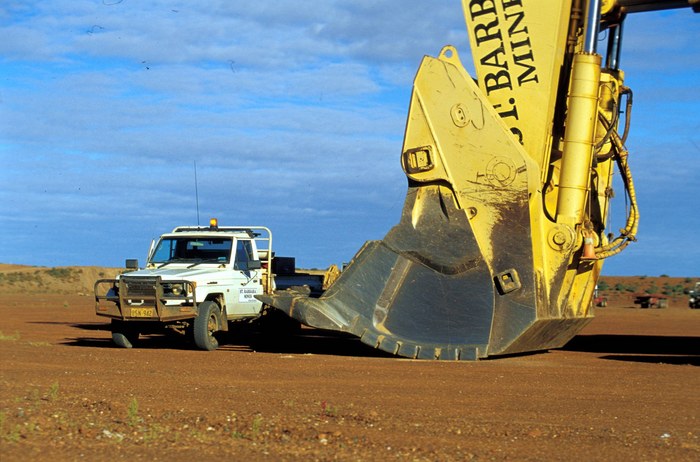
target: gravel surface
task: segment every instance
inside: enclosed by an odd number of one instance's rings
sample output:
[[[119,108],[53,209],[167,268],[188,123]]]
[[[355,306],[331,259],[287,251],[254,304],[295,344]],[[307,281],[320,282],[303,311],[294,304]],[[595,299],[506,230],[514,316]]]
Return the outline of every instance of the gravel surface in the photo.
[[[211,352],[196,351],[180,338],[153,336],[144,339],[138,349],[115,349],[105,320],[95,315],[91,297],[68,295],[1,295],[0,300],[0,457],[3,462],[34,460],[179,460],[400,461],[529,460],[700,460],[700,311],[677,306],[659,311],[613,306],[598,310],[596,319],[564,349],[478,362],[434,362],[391,358],[350,338],[307,329],[285,345],[268,345],[248,332],[235,332],[223,339],[221,349]]]

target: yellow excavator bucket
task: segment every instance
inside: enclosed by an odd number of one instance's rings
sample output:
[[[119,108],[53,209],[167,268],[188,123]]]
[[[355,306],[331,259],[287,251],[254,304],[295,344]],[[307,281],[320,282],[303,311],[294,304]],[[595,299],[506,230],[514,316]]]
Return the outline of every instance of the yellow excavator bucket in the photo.
[[[409,179],[409,188],[400,223],[380,241],[367,242],[333,284],[320,298],[310,298],[300,291],[288,290],[261,299],[309,326],[353,333],[371,346],[406,357],[434,359],[475,359],[494,354],[543,349],[562,345],[590,319],[586,316],[570,319],[538,320],[537,307],[539,294],[533,259],[530,212],[530,203],[537,186],[538,167],[531,161],[461,66],[455,50],[447,47],[439,58],[425,58],[416,79],[402,163]]]
[[[462,0],[478,78],[469,77],[453,47],[445,47],[438,57],[424,57],[415,79],[401,159],[408,181],[408,191],[400,222],[380,241],[368,241],[320,298],[311,298],[307,291],[290,289],[258,297],[308,326],[352,333],[367,344],[393,354],[413,358],[465,360],[561,347],[591,320],[591,301],[604,258],[616,254],[635,238],[638,214],[623,136],[617,133],[620,108],[629,91],[623,84],[623,74],[618,64],[622,12],[616,2],[543,0],[536,2]],[[606,233],[614,165],[619,170],[630,205],[627,225],[616,238]],[[610,37],[605,66],[595,48],[599,28],[608,27]]]

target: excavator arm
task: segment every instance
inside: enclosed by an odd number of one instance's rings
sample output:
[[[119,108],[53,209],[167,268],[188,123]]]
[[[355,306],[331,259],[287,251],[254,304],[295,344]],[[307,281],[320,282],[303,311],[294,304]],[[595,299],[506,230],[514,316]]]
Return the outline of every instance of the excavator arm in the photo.
[[[454,47],[446,46],[437,57],[424,57],[415,79],[400,162],[408,180],[408,191],[400,222],[380,241],[368,241],[320,299],[292,289],[259,298],[309,326],[352,333],[369,345],[394,354],[412,358],[473,360],[487,357],[561,347],[592,319],[591,300],[604,261],[635,240],[639,216],[625,142],[633,98],[619,66],[623,22],[627,13],[684,6],[698,9],[698,1],[512,0],[462,0],[477,78],[468,75]],[[607,231],[614,170],[618,170],[630,205],[625,227],[616,235]],[[599,32],[607,30],[608,42],[604,58],[597,50]]]

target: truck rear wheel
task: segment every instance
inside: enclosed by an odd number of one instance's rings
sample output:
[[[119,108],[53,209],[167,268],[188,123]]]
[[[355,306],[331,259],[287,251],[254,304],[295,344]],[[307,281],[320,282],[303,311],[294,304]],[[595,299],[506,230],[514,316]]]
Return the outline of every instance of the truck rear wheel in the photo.
[[[140,333],[136,328],[120,320],[112,320],[111,323],[112,341],[118,346],[122,348],[131,348],[138,343]]]
[[[220,328],[221,311],[216,303],[211,301],[206,301],[199,305],[199,312],[194,321],[194,341],[196,346],[201,349],[210,351],[218,348],[218,341],[214,335]]]

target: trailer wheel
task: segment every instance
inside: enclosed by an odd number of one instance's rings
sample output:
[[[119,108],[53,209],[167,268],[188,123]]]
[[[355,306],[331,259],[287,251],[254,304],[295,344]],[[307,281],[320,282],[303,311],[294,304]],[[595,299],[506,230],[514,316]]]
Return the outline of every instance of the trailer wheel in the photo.
[[[214,350],[218,348],[218,341],[214,335],[220,328],[220,321],[221,313],[217,303],[210,301],[206,301],[199,305],[199,312],[194,321],[193,331],[195,344],[198,348],[209,351]]]
[[[119,320],[112,320],[111,323],[112,341],[118,346],[122,348],[131,348],[138,343],[140,332],[133,326],[129,325],[129,324]]]

